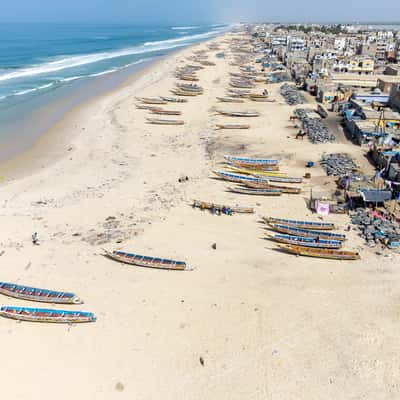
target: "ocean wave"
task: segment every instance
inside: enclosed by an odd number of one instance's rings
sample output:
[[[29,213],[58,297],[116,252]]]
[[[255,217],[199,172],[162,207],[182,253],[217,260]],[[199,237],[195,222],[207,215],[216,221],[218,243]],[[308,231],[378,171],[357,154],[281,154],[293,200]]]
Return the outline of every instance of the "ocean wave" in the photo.
[[[205,39],[223,31],[218,31],[212,31],[201,34],[186,36],[174,39],[169,39],[161,41],[147,42],[142,45],[112,51],[66,57],[45,63],[31,66],[31,67],[20,69],[0,75],[0,82],[13,79],[24,78],[56,72],[72,68],[90,64],[114,58],[138,54],[142,54],[171,49],[183,46],[197,40]]]
[[[191,30],[200,28],[202,26],[175,26],[177,27],[173,27],[170,29],[175,30]]]
[[[12,96],[21,96],[26,94],[35,92],[37,91],[46,89],[52,87],[54,84],[54,82],[51,83],[43,85],[37,87],[24,90],[19,91],[12,94]]]

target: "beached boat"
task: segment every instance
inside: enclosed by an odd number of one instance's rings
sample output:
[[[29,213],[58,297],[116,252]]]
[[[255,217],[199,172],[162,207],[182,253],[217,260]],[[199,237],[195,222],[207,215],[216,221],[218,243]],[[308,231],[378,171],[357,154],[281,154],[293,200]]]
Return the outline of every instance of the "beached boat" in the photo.
[[[216,124],[216,128],[219,129],[249,129],[250,127],[250,125],[246,124]]]
[[[254,97],[256,98],[250,97],[250,100],[256,102],[263,102],[270,103],[274,103],[277,101],[274,99],[270,99],[266,97],[260,98],[262,97]]]
[[[137,100],[145,104],[156,104],[160,105],[167,104],[167,101],[163,100],[160,98],[150,98],[140,97],[136,97]]]
[[[157,109],[155,110],[150,110],[152,114],[163,115],[173,115],[177,116],[178,115],[182,115],[182,112],[177,110],[169,110]]]
[[[281,249],[292,254],[311,257],[328,259],[343,260],[359,260],[360,258],[359,253],[355,252],[339,250],[332,249],[328,249],[312,248],[303,246],[293,245],[278,245]]]
[[[291,194],[300,194],[301,192],[301,188],[284,186],[278,185],[273,185],[268,181],[264,182],[246,182],[243,184],[247,187],[257,189],[277,189],[282,191],[282,193]]]
[[[305,247],[318,248],[323,248],[340,249],[343,242],[335,240],[329,240],[321,239],[317,241],[317,239],[298,236],[281,234],[267,234],[267,237],[272,240],[281,243],[293,245],[300,245]]]
[[[228,161],[232,163],[237,164],[249,165],[253,167],[258,166],[262,166],[260,167],[275,165],[279,164],[279,161],[274,159],[262,159],[243,157],[239,157],[227,155],[223,157]]]
[[[238,98],[224,97],[217,97],[217,100],[221,101],[219,102],[232,103],[244,103],[244,100]]]
[[[49,290],[14,284],[12,283],[0,282],[0,293],[4,295],[20,299],[32,301],[51,303],[66,304],[82,304],[83,302],[80,298],[73,293]]]
[[[268,182],[293,183],[302,183],[302,178],[283,177],[275,176],[261,177],[257,177],[249,175],[240,174],[236,174],[224,171],[212,171],[222,179],[233,182],[241,183],[250,182]]]
[[[292,226],[298,228],[313,230],[332,230],[336,229],[335,225],[332,223],[321,222],[303,221],[294,220],[271,217],[263,217],[264,222],[268,223],[274,223],[283,225]]]
[[[249,207],[231,206],[224,205],[196,200],[195,199],[191,205],[195,208],[199,208],[205,210],[205,209],[212,210],[217,210],[222,212],[226,211],[230,211],[233,213],[254,213],[254,209]]]
[[[139,105],[137,104],[135,105],[137,109],[152,111],[155,110],[162,110],[162,108],[154,106],[148,105]]]
[[[187,103],[188,101],[187,99],[175,98],[177,97],[160,96],[161,99],[168,102],[175,103]]]
[[[157,269],[174,270],[180,271],[189,270],[193,269],[186,264],[186,262],[169,259],[154,257],[145,256],[121,251],[114,251],[112,252],[105,250],[105,256],[109,258],[126,264]]]
[[[260,113],[255,111],[245,111],[241,112],[237,111],[228,111],[216,110],[217,113],[225,116],[236,117],[259,117],[260,115]]]
[[[324,231],[309,230],[280,224],[269,223],[269,226],[274,230],[281,233],[297,236],[310,237],[316,239],[335,240],[342,241],[346,241],[346,235],[342,234],[335,233]]]
[[[152,124],[161,125],[184,125],[185,122],[181,120],[170,120],[151,118],[147,118],[148,123]]]
[[[177,74],[176,77],[181,80],[188,81],[199,81],[199,78],[195,77],[196,76],[185,75],[181,75]]]
[[[94,314],[90,312],[74,311],[70,311],[50,309],[8,306],[2,306],[0,309],[0,316],[22,321],[35,322],[62,323],[70,323],[68,324],[76,323],[95,322],[96,318]]]
[[[203,92],[203,88],[195,84],[181,84],[177,83],[176,86],[180,89],[185,91],[189,91],[194,92],[201,93]]]
[[[246,187],[242,187],[238,186],[239,187],[229,187],[230,191],[235,193],[251,195],[268,196],[281,196],[283,192],[277,189],[255,189]]]
[[[255,170],[245,168],[241,168],[236,166],[227,166],[228,170],[232,172],[246,175],[265,177],[275,176],[282,177],[287,177],[287,174],[282,172],[276,171]]]
[[[199,93],[191,92],[186,91],[178,89],[171,89],[170,91],[177,96],[187,96],[194,97],[199,95]]]

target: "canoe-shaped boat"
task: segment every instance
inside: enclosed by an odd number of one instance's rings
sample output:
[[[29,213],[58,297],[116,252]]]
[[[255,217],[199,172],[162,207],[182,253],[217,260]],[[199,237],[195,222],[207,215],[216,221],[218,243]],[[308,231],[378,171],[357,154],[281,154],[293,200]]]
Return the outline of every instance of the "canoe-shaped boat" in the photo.
[[[120,251],[116,251],[110,252],[105,250],[105,256],[109,258],[126,264],[157,269],[174,270],[181,271],[188,270],[193,269],[187,266],[186,262],[169,259],[139,255],[137,254]]]
[[[319,241],[315,240],[317,239],[298,236],[281,234],[276,234],[272,235],[267,233],[268,238],[277,242],[286,244],[295,245],[300,245],[305,247],[318,248],[323,248],[340,249],[342,246],[342,242],[335,240],[330,240],[320,239]]]
[[[219,102],[232,103],[244,103],[244,100],[238,98],[224,97],[217,97],[217,100],[221,101]]]
[[[148,105],[139,105],[137,104],[135,105],[137,109],[139,109],[151,111],[162,110],[162,108],[154,106]]]
[[[253,176],[258,177],[269,177],[273,176],[282,177],[287,177],[287,174],[282,172],[276,171],[267,171],[250,169],[237,167],[238,166],[228,166],[227,169],[231,172],[240,174]]]
[[[322,222],[302,221],[287,219],[278,218],[270,217],[263,217],[264,222],[268,223],[273,223],[305,229],[312,230],[333,230],[337,228],[333,223]]]
[[[279,161],[274,159],[260,159],[244,157],[239,157],[227,155],[223,157],[228,161],[232,163],[239,164],[246,164],[254,166],[268,166],[275,165],[279,164]]]
[[[195,208],[199,208],[204,210],[206,209],[210,210],[214,209],[223,212],[226,210],[230,211],[234,213],[254,213],[254,209],[249,207],[230,206],[207,202],[204,201],[194,200],[192,206]]]
[[[253,182],[267,182],[272,181],[270,182],[293,183],[302,183],[302,178],[281,177],[277,176],[259,177],[252,176],[248,175],[238,174],[222,171],[214,171],[212,172],[222,179],[225,180],[238,183]]]
[[[249,129],[250,127],[250,125],[246,124],[216,124],[216,129]]]
[[[358,252],[345,251],[332,249],[328,249],[312,248],[303,246],[293,245],[278,245],[281,249],[289,253],[297,255],[312,257],[328,259],[343,260],[359,260],[360,256]]]
[[[335,240],[342,241],[346,240],[346,236],[342,234],[335,233],[324,231],[309,230],[300,228],[293,227],[285,225],[269,223],[270,227],[274,230],[278,232],[296,236],[310,237],[316,239]]]
[[[234,111],[228,111],[216,110],[217,113],[221,115],[233,117],[259,117],[260,115],[260,113],[251,111],[238,112]]]
[[[177,96],[181,96],[194,97],[198,95],[199,95],[199,93],[191,92],[178,89],[171,89],[170,91]]]
[[[137,100],[140,101],[145,104],[156,104],[160,105],[167,104],[167,101],[163,100],[160,98],[150,98],[140,97],[136,97]]]
[[[175,103],[187,103],[188,100],[187,99],[183,99],[174,97],[164,96],[160,96],[161,99],[168,102]]]
[[[187,91],[199,92],[203,92],[203,88],[200,86],[196,84],[181,84],[177,83],[176,85],[179,89]]]
[[[184,75],[176,75],[177,78],[181,80],[188,81],[199,81],[199,78],[195,77],[196,76]]]
[[[12,283],[0,282],[0,293],[4,295],[16,298],[25,300],[49,303],[68,304],[82,304],[83,302],[80,298],[73,293],[49,290],[14,284]]]
[[[291,194],[300,194],[301,192],[301,188],[284,186],[278,185],[271,185],[268,181],[266,182],[245,182],[244,185],[251,188],[258,189],[277,189],[282,191],[282,193]]]
[[[263,102],[270,103],[274,103],[277,101],[274,99],[270,99],[266,97],[264,98],[258,97],[254,98],[250,97],[250,100],[256,102]]]
[[[279,165],[271,165],[265,166],[267,165],[253,166],[248,166],[244,167],[239,165],[237,165],[232,162],[226,161],[226,164],[230,167],[240,168],[244,168],[255,173],[259,172],[260,171],[270,172],[279,171],[280,169]]]
[[[47,309],[23,307],[7,306],[2,306],[0,309],[0,316],[22,321],[35,322],[62,323],[70,323],[68,324],[76,323],[95,322],[96,318],[94,314],[90,312],[57,310],[53,309]]]
[[[150,110],[152,114],[163,115],[182,115],[182,112],[177,110],[169,110],[158,109],[154,110]]]
[[[184,121],[180,120],[170,120],[151,118],[147,118],[148,123],[152,124],[161,125],[184,125]]]
[[[242,187],[238,186],[239,187],[229,187],[230,191],[235,193],[251,195],[268,196],[280,196],[282,195],[282,191],[277,189],[255,189],[246,187]]]

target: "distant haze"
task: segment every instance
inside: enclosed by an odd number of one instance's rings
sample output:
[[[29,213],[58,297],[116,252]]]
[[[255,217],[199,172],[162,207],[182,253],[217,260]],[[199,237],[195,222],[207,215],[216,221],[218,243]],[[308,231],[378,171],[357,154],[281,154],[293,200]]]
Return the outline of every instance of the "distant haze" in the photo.
[[[400,18],[400,0],[383,0],[379,1],[367,0],[335,0],[331,1],[315,0],[282,0],[278,1],[260,0],[12,0],[2,0],[0,8],[0,22],[101,22],[147,24],[180,24],[185,23],[254,21],[313,22],[399,22],[395,20]]]

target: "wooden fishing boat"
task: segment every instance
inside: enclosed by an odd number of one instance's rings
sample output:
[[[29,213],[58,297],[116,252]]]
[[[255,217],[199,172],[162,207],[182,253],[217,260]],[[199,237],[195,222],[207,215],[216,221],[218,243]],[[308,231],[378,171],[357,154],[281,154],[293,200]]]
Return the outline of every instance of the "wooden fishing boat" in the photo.
[[[279,224],[269,223],[269,226],[274,230],[280,233],[282,233],[297,236],[310,237],[316,239],[335,240],[342,241],[346,241],[346,236],[343,234],[334,233],[325,231],[310,230],[283,225]]]
[[[137,109],[152,111],[155,110],[163,110],[159,107],[148,105],[137,105],[139,104],[135,105]]]
[[[169,259],[139,255],[137,254],[120,251],[116,251],[110,252],[105,250],[105,256],[109,258],[126,264],[157,269],[174,270],[180,271],[189,270],[193,270],[186,263],[186,262]]]
[[[298,236],[291,235],[277,234],[267,234],[268,238],[276,242],[293,245],[300,245],[305,247],[318,248],[323,248],[340,249],[343,242],[335,240],[329,240],[321,239],[318,241],[315,240],[317,239]]]
[[[321,222],[301,221],[286,219],[270,217],[263,217],[264,222],[268,223],[274,223],[283,225],[292,226],[298,228],[313,230],[332,230],[336,229],[335,225],[332,223]]]
[[[244,124],[216,124],[216,128],[219,129],[249,129],[250,127],[250,125]]]
[[[277,101],[275,99],[263,98],[250,98],[251,101],[257,102],[274,103]]]
[[[174,97],[161,96],[160,98],[165,101],[173,103],[187,103],[188,101],[187,99],[183,99]]]
[[[204,66],[213,66],[217,65],[213,62],[205,60],[206,61],[200,61],[200,64]]]
[[[238,98],[224,97],[217,97],[217,100],[221,101],[219,102],[232,103],[244,103],[244,100]]]
[[[94,314],[90,312],[74,311],[70,311],[50,309],[8,306],[2,306],[0,309],[0,316],[22,321],[35,322],[62,323],[66,323],[70,324],[75,323],[96,322],[96,318]]]
[[[273,176],[282,177],[287,177],[287,174],[282,172],[276,171],[255,170],[252,169],[242,168],[236,166],[228,165],[227,167],[229,171],[236,173],[247,175],[249,175],[259,177],[269,177]]]
[[[177,116],[178,115],[182,115],[182,112],[177,110],[169,110],[157,109],[155,110],[150,110],[152,114],[163,115],[173,115]]]
[[[260,115],[260,113],[255,111],[245,111],[241,112],[237,111],[228,111],[216,110],[217,113],[225,116],[236,117],[259,117]]]
[[[360,256],[358,252],[344,251],[340,250],[330,249],[312,248],[303,246],[295,245],[278,245],[281,249],[289,253],[297,255],[312,257],[328,259],[343,260],[359,260]]]
[[[73,293],[49,290],[14,284],[12,283],[0,282],[0,293],[7,296],[25,300],[49,303],[68,304],[82,304],[83,302],[80,298]]]
[[[270,182],[293,183],[301,183],[302,178],[283,177],[275,176],[268,176],[268,178],[264,177],[257,177],[249,175],[240,174],[223,171],[213,171],[216,175],[223,179],[228,181],[240,183],[251,182],[267,182],[272,181]]]
[[[252,208],[246,207],[232,206],[222,205],[214,203],[207,202],[196,200],[195,199],[191,205],[195,208],[199,208],[204,210],[206,209],[210,210],[214,209],[219,211],[224,212],[224,210],[230,211],[234,213],[254,213],[254,209]]]
[[[181,120],[170,120],[151,118],[147,118],[147,120],[149,124],[164,125],[184,125],[185,122]]]
[[[177,83],[176,86],[178,88],[181,90],[192,92],[201,93],[203,93],[203,88],[197,85],[183,84],[181,84]]]
[[[228,189],[232,192],[242,194],[252,195],[269,196],[281,196],[283,192],[277,189],[256,189],[245,187],[237,186],[239,187],[229,187]]]
[[[226,155],[225,154],[224,158],[231,163],[240,164],[244,164],[252,166],[252,167],[261,166],[261,167],[275,165],[279,164],[279,161],[274,159],[261,159],[255,158],[241,157]]]
[[[185,91],[178,89],[171,89],[170,92],[178,96],[189,96],[194,97],[199,95],[199,93]]]
[[[160,105],[167,104],[167,101],[163,100],[160,98],[150,98],[140,97],[136,97],[137,100],[145,104],[156,104]]]
[[[290,187],[278,185],[271,185],[269,181],[265,182],[245,182],[244,185],[251,188],[258,189],[277,189],[282,191],[282,193],[291,194],[300,194],[301,192],[301,188],[294,187]]]
[[[181,75],[177,75],[176,77],[181,80],[188,81],[199,81],[199,78],[198,78],[194,76]]]

